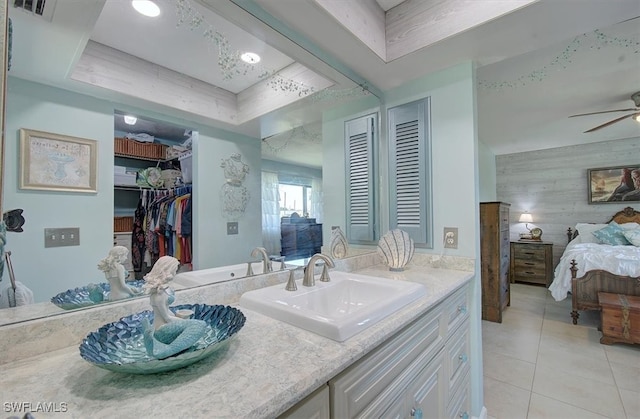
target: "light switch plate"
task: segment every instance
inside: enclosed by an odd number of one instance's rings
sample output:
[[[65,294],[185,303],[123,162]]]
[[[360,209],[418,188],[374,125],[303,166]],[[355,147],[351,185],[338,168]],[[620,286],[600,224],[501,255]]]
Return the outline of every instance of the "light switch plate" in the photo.
[[[444,227],[444,248],[458,249],[458,227]]]
[[[67,228],[44,228],[44,240],[45,248],[53,247],[74,246],[80,246],[80,237],[79,228],[75,227],[71,227]]]
[[[227,222],[227,235],[237,235],[238,233],[238,222]]]

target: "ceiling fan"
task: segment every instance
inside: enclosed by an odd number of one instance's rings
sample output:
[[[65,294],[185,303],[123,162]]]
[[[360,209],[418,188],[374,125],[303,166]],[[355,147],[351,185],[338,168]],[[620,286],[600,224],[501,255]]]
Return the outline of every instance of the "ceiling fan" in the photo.
[[[598,114],[618,112],[633,112],[631,113],[617,118],[595,127],[584,132],[585,133],[592,132],[616,123],[628,118],[634,118],[640,122],[640,92],[637,92],[633,94],[632,93],[631,98],[634,102],[635,108],[611,110],[579,114],[569,116],[570,118],[574,117],[592,115]]]

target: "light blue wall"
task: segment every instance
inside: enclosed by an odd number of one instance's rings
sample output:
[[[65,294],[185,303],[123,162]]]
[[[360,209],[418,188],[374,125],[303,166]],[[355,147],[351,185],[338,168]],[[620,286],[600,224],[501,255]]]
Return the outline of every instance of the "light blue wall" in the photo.
[[[478,149],[479,153],[478,157],[479,173],[479,198],[480,202],[493,202],[497,200],[497,191],[496,186],[497,182],[496,165],[496,158],[493,153],[483,142],[479,141],[478,144],[479,145]]]
[[[466,63],[425,77],[384,93],[380,116],[379,160],[380,176],[380,212],[383,233],[388,230],[389,220],[388,186],[386,182],[388,170],[387,109],[430,96],[431,103],[432,170],[434,249],[417,249],[421,252],[465,257],[478,260],[478,191],[479,187],[478,148],[476,118],[475,74],[473,63]],[[359,109],[349,106],[333,110],[325,115],[323,122],[323,164],[325,201],[343,203],[325,208],[325,225],[345,225],[345,204],[344,121],[379,110],[372,103],[362,103]],[[476,274],[472,284],[471,325],[471,355],[473,360],[471,374],[473,415],[479,415],[482,407],[482,356],[480,290],[478,270],[476,262]],[[443,249],[442,237],[444,227],[459,227],[459,249]]]
[[[104,278],[96,266],[97,262],[106,255],[113,244],[113,167],[114,109],[134,111],[141,115],[189,127],[200,132],[200,138],[194,150],[194,267],[202,268],[241,262],[250,258],[250,250],[261,243],[260,150],[259,140],[164,115],[145,111],[47,86],[9,77],[6,104],[6,132],[3,209],[23,208],[26,221],[23,233],[8,233],[7,250],[11,250],[16,279],[24,283],[34,291],[36,301],[47,301],[54,295],[64,290],[94,282],[103,282]],[[98,194],[19,190],[18,186],[19,154],[19,128],[25,128],[96,140],[98,144]],[[226,236],[226,221],[222,217],[220,205],[220,189],[225,179],[219,162],[238,151],[251,169],[244,183],[251,195],[245,216],[239,220],[240,235]],[[44,227],[80,227],[80,246],[52,248],[44,248]]]

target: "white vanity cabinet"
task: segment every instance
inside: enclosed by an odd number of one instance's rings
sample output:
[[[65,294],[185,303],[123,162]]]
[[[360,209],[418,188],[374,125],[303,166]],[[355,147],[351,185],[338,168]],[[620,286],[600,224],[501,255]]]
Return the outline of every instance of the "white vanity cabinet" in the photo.
[[[469,318],[468,313],[469,291],[465,285],[394,336],[341,373],[329,382],[332,418],[411,417],[421,408],[423,418],[467,417],[470,408],[469,391]]]

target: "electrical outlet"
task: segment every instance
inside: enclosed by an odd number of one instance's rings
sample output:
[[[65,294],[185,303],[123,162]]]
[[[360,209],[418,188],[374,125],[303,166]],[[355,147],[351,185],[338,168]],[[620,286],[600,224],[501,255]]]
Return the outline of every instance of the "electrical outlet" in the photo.
[[[227,222],[227,235],[237,235],[238,233],[238,222]]]
[[[444,248],[458,249],[458,227],[444,227]]]
[[[45,248],[53,247],[74,246],[80,246],[80,239],[79,228],[45,228],[44,230]]]

